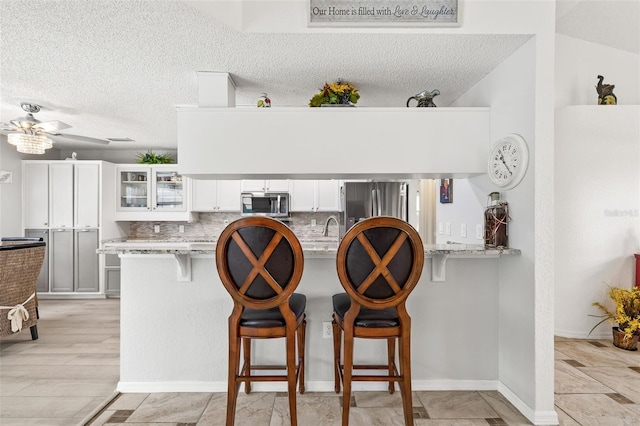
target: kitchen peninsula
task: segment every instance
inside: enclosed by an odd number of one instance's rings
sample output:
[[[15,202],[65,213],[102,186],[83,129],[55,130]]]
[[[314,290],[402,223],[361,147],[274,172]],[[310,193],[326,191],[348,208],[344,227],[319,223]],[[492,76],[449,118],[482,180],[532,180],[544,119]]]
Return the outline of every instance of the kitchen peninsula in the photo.
[[[226,391],[227,321],[233,303],[219,279],[215,264],[215,241],[178,241],[127,240],[105,242],[99,252],[119,255],[121,259],[121,371],[118,391],[126,392]],[[498,264],[520,256],[517,249],[488,249],[460,244],[425,246],[425,265],[421,279],[408,302],[408,309],[413,321],[414,335],[412,344],[414,389],[497,389],[498,360],[497,339],[498,316],[493,307],[498,296]],[[306,388],[310,391],[333,391],[332,339],[322,337],[322,323],[331,320],[331,294],[343,291],[336,274],[335,258],[338,242],[334,239],[302,240],[305,259],[303,276],[297,291],[307,295],[307,355]],[[275,341],[260,341],[251,349],[258,364],[277,363],[283,354],[285,344],[279,339]],[[255,383],[255,390],[285,390],[282,383]],[[357,389],[381,389],[378,383],[359,383]],[[443,269],[439,275],[431,276],[434,268],[447,268],[446,281]],[[372,347],[385,342],[357,342]],[[358,353],[375,354],[373,350]]]

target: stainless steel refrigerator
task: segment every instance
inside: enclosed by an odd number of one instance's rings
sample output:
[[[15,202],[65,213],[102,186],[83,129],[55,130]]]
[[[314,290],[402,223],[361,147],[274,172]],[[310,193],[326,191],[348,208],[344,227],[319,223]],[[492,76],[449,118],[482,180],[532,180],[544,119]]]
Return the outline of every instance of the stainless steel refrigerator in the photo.
[[[407,221],[408,201],[408,185],[404,182],[345,182],[343,185],[342,197],[343,217],[341,222],[343,227],[341,235],[344,235],[354,224],[363,219],[374,216],[393,216]]]

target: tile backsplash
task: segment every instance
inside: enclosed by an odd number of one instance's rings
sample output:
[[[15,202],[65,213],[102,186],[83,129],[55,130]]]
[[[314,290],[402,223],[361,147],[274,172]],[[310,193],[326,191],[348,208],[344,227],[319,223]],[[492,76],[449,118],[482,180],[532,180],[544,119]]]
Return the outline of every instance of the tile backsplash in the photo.
[[[241,217],[239,213],[199,213],[196,220],[190,223],[186,222],[130,222],[129,238],[151,239],[174,238],[203,239],[217,239],[220,234],[227,224]],[[332,215],[341,220],[340,212],[317,212],[315,213],[292,213],[287,224],[300,239],[306,239],[323,238],[322,232],[326,221]],[[329,226],[329,237],[338,238],[338,229],[333,220]],[[154,225],[159,225],[160,232],[154,233]],[[184,226],[184,232],[180,234],[179,229],[180,225]],[[311,225],[314,219],[317,226]]]

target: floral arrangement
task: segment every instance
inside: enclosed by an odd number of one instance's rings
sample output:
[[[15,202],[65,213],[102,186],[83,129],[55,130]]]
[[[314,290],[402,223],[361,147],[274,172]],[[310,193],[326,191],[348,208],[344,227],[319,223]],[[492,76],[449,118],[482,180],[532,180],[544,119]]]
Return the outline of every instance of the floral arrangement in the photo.
[[[338,80],[338,81],[330,84],[326,83],[320,91],[310,99],[309,106],[314,107],[318,107],[324,104],[331,104],[335,105],[339,104],[348,105],[357,103],[360,96],[357,89],[352,84]]]
[[[137,155],[137,163],[142,164],[169,164],[173,163],[173,158],[169,153],[163,154],[155,154],[150,150],[146,153],[141,153]]]
[[[605,318],[594,326],[590,333],[599,325],[608,319],[611,324],[617,323],[620,331],[625,333],[626,338],[630,338],[640,333],[640,287],[627,288],[610,287],[608,293],[609,296],[615,305],[615,310],[611,311],[597,301],[592,304],[605,313],[599,316]]]

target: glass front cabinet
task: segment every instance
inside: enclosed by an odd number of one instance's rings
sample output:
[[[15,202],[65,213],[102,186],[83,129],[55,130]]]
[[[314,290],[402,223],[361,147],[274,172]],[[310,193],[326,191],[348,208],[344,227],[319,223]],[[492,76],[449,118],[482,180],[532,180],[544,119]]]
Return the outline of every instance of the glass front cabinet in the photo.
[[[116,220],[160,220],[191,221],[191,215],[187,208],[187,199],[189,180],[178,174],[176,165],[136,165],[126,166],[118,166],[117,175],[117,199]]]

